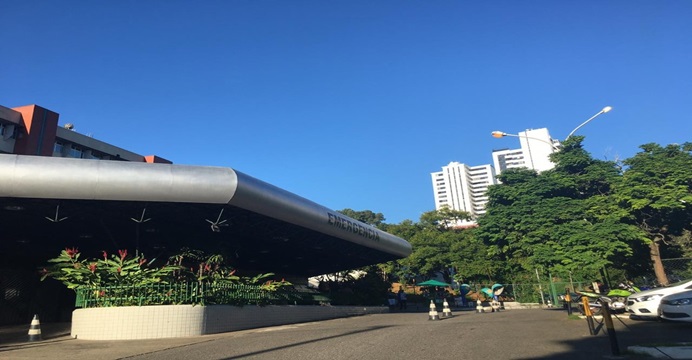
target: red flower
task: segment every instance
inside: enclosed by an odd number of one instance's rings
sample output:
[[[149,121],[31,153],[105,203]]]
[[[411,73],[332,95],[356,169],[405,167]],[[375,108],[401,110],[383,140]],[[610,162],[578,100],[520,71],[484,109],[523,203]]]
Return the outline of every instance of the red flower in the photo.
[[[143,258],[144,259],[140,259],[139,262],[139,266],[141,266],[146,263],[147,260]]]
[[[78,249],[76,248],[66,248],[65,251],[66,253],[69,257],[71,259],[77,254],[79,253]]]
[[[204,269],[206,271],[211,271],[211,266],[209,264],[205,264]]]
[[[118,250],[118,251],[121,261],[125,261],[124,260],[127,255],[127,251],[126,249],[124,250]]]
[[[90,263],[89,266],[89,270],[93,273],[95,272],[97,265],[97,263]]]
[[[107,256],[108,256],[107,252],[104,250],[103,249],[102,253],[104,260],[107,260]]]
[[[102,297],[105,296],[105,291],[102,291],[98,294]]]

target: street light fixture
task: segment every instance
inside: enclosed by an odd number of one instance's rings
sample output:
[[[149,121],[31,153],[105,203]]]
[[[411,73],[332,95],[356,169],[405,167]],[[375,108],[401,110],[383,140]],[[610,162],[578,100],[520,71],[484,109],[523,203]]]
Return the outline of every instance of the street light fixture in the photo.
[[[507,136],[531,139],[543,142],[551,146],[551,149],[555,150],[554,145],[554,144],[550,142],[543,139],[538,138],[524,135],[512,134],[507,133],[500,131],[492,131],[491,135],[496,138],[501,138]]]
[[[525,154],[530,162],[530,167],[535,169],[534,157],[535,155],[530,142],[529,139],[537,141],[542,142],[550,146],[550,153],[553,153],[558,150],[553,142],[540,138],[527,135],[529,129],[521,135],[515,134],[511,134],[500,131],[494,131],[490,134],[495,138],[499,138],[507,136],[522,138],[526,139],[527,143],[525,148],[527,149]],[[538,157],[540,159],[542,155]],[[539,149],[539,154],[541,151]],[[522,145],[522,149],[524,148]]]
[[[612,110],[612,106],[606,106],[601,110],[590,118],[578,126],[573,130],[569,133],[565,140],[569,139],[576,131],[594,119],[600,115],[608,112]]]
[[[500,131],[494,131],[490,134],[496,138],[501,138],[506,136],[519,137],[519,138],[524,137],[524,138],[537,140],[542,142],[550,144],[554,151],[554,144],[547,141],[546,140],[533,137],[526,136],[526,135],[522,136],[515,134],[511,134]],[[612,106],[606,106],[597,113],[578,126],[573,130],[569,134],[565,139],[566,140],[570,138],[576,131],[600,115],[608,112],[612,110]]]

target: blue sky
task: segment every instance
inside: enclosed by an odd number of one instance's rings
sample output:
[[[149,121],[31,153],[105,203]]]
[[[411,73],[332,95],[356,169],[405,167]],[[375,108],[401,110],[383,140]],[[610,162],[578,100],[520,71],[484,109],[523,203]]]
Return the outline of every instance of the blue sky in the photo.
[[[398,1],[289,1],[42,1],[6,0],[0,3],[0,37],[4,46],[0,60],[0,104],[9,107],[37,104],[60,113],[61,124],[74,123],[76,131],[144,155],[155,154],[179,164],[231,167],[333,209],[370,210],[383,213],[389,223],[418,219],[423,212],[434,210],[430,173],[453,161],[476,165],[492,163],[491,150],[520,147],[517,138],[494,139],[489,134],[496,129],[513,134],[526,129],[547,127],[554,138],[563,139],[575,127],[607,105],[614,108],[579,130],[586,148],[596,159],[624,159],[634,155],[642,143],[680,143],[692,140],[692,1]]]

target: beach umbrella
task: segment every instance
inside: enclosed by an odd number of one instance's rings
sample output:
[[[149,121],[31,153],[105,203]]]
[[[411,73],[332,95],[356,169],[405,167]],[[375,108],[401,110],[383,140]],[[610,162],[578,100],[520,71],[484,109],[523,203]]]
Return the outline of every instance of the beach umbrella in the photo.
[[[500,284],[494,284],[491,288],[493,293],[495,296],[499,296],[503,291],[504,289],[504,285]]]
[[[481,289],[481,293],[485,294],[487,297],[492,298],[493,296],[493,291],[489,288],[485,287]]]
[[[417,284],[419,286],[439,287],[448,287],[452,285],[446,283],[435,280],[427,280],[427,281]]]

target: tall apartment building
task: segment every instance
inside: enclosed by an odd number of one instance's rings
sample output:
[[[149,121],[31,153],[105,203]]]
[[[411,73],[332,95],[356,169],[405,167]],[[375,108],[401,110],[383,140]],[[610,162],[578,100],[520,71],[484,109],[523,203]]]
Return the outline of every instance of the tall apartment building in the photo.
[[[89,159],[129,161],[155,163],[171,163],[167,160],[153,155],[140,155],[135,153],[76,132],[73,124],[68,123],[62,126],[58,126],[59,114],[52,111],[36,105],[27,105],[22,107],[10,108],[0,106],[0,153],[41,156],[65,157]]]
[[[519,168],[525,168],[537,170],[539,172],[551,169],[555,166],[549,159],[549,155],[559,148],[560,142],[551,138],[547,128],[528,130],[516,134],[520,141],[521,149],[510,149],[496,150],[492,152],[493,162],[495,171],[499,174],[506,169]]]
[[[486,165],[471,167],[462,163],[452,162],[446,166],[442,167],[442,171],[431,173],[436,211],[446,207],[454,210],[465,211],[471,214],[474,219],[485,212],[485,206],[488,200],[486,193],[489,186],[498,183],[496,175],[507,169],[518,168],[526,168],[541,171],[552,169],[554,165],[548,157],[559,148],[560,142],[551,138],[547,128],[520,131],[515,137],[519,138],[521,147],[517,149],[510,149],[494,150],[492,154],[494,166]],[[464,226],[472,225],[476,221],[466,221],[457,225]]]
[[[457,162],[451,162],[446,166],[442,167],[442,171],[431,173],[432,183],[434,191],[435,204],[436,210],[447,207],[453,210],[464,211],[470,213],[473,219],[485,212],[485,205],[488,200],[486,193],[488,186],[496,183],[494,170],[491,165],[470,166]],[[476,221],[462,221],[457,226],[466,226],[474,224]]]

